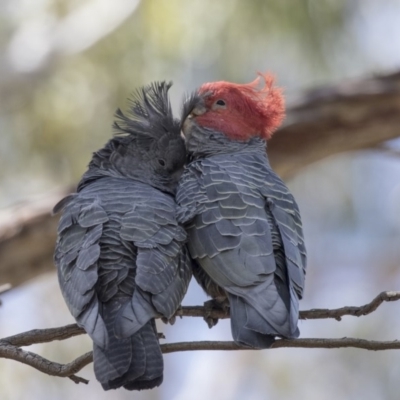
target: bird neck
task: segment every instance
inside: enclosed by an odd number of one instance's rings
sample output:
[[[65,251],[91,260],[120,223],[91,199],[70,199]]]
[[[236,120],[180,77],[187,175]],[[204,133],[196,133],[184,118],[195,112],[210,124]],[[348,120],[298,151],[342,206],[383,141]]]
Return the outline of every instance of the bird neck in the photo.
[[[187,135],[186,144],[189,155],[193,159],[203,158],[220,154],[225,154],[241,152],[246,152],[259,153],[265,155],[266,153],[266,141],[258,137],[253,137],[245,141],[233,140],[229,138],[225,135],[219,132],[213,131],[206,128],[198,128],[196,129],[192,129],[189,135]]]
[[[178,178],[173,181],[169,175],[155,174],[148,162],[143,162],[134,151],[135,147],[129,146],[129,137],[114,137],[101,149],[94,153],[87,170],[82,177],[78,185],[78,191],[82,190],[83,188],[96,181],[105,177],[109,177],[127,179],[144,183],[169,194],[174,194],[176,189]]]

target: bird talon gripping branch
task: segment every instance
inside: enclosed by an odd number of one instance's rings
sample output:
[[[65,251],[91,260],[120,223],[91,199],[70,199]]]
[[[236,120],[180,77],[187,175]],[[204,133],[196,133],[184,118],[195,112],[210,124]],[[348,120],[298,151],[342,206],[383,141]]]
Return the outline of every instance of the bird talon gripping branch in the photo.
[[[212,314],[216,311],[218,311],[227,312],[229,308],[229,304],[226,299],[227,298],[221,297],[217,297],[212,299],[205,302],[204,303],[205,314],[204,319],[210,329],[216,325],[218,324],[219,318],[213,317]]]

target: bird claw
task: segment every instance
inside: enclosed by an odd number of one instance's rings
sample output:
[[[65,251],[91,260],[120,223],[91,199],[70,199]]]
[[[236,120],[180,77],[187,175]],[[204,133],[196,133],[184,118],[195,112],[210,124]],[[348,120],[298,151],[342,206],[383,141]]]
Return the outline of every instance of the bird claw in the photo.
[[[175,315],[173,316],[172,317],[168,319],[169,318],[163,317],[161,318],[162,322],[166,324],[174,325],[176,321],[176,319]]]
[[[229,308],[229,303],[226,298],[215,298],[205,302],[204,303],[205,314],[204,319],[210,329],[216,325],[217,325],[219,319],[211,316],[214,310],[215,311],[221,311],[226,312]]]

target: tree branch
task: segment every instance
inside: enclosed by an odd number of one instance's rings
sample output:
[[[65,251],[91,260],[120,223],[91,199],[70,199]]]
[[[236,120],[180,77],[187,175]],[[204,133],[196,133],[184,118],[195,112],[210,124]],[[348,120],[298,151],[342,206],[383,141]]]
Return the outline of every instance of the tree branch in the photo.
[[[92,352],[89,352],[79,357],[70,363],[66,364],[61,364],[47,360],[39,355],[22,349],[16,346],[1,342],[0,340],[0,357],[14,360],[30,366],[42,372],[52,376],[64,377],[68,377],[76,383],[87,383],[89,382],[85,379],[75,375],[78,372],[84,367],[93,361]]]
[[[15,360],[30,366],[42,372],[52,376],[63,377],[68,377],[76,383],[88,383],[88,380],[76,375],[81,369],[93,361],[93,352],[88,352],[67,364],[61,364],[50,361],[34,353],[23,350],[15,346],[6,344],[0,342],[0,357]],[[400,350],[400,343],[398,340],[390,341],[373,341],[362,339],[345,337],[338,339],[310,338],[295,339],[291,340],[287,339],[282,339],[278,340],[272,345],[271,349],[284,348],[324,348],[328,349],[339,348],[346,348],[350,347],[374,351],[391,350]],[[174,352],[206,350],[220,350],[224,351],[239,350],[256,350],[248,347],[241,346],[232,341],[198,341],[196,342],[181,342],[165,344],[160,345],[162,353],[166,354]]]
[[[364,316],[369,314],[376,310],[383,302],[395,301],[400,299],[400,292],[389,291],[385,291],[376,296],[372,301],[362,306],[348,306],[336,309],[316,309],[300,311],[300,319],[335,319],[340,321],[342,316]],[[216,309],[210,310],[201,306],[184,306],[174,314],[177,316],[196,317],[209,317],[219,319],[229,318],[229,310]]]
[[[51,270],[55,270],[53,259],[53,254],[55,245],[57,228],[59,217],[55,217],[51,216],[52,209],[57,202],[66,195],[75,191],[75,187],[67,187],[56,193],[49,194],[43,199],[29,202],[15,206],[9,209],[6,215],[1,217],[0,232],[0,284],[8,283],[15,287],[22,283]]]
[[[384,291],[378,295],[370,302],[362,306],[348,306],[336,309],[314,309],[306,311],[300,311],[300,319],[325,319],[332,318],[340,321],[342,316],[354,316],[358,317],[367,315],[373,312],[384,302],[396,301],[400,299],[400,292],[390,291]]]
[[[85,379],[75,375],[85,366],[93,361],[92,351],[87,353],[68,364],[61,364],[50,361],[34,353],[23,350],[19,347],[35,344],[67,339],[85,333],[76,323],[61,327],[46,329],[37,329],[0,339],[0,358],[6,358],[21,362],[49,375],[61,377],[68,377],[76,383],[88,383]],[[327,339],[315,338],[304,338],[292,340],[284,339],[277,340],[273,345],[272,349],[285,347],[298,348],[325,348],[329,349],[336,348],[351,347],[369,350],[379,350],[400,349],[400,342],[396,340],[392,341],[372,341],[355,338]],[[333,318],[339,321],[346,315],[358,317],[372,313],[384,302],[400,300],[400,292],[387,291],[381,293],[370,302],[364,305],[356,307],[344,307],[336,309],[314,309],[300,312],[300,319],[324,319]],[[223,341],[201,341],[197,342],[186,342],[162,344],[161,349],[164,354],[181,351],[208,350],[253,350],[246,347],[240,346],[233,342]],[[175,316],[184,317],[210,317],[219,319],[229,318],[229,312],[217,309],[213,310],[200,306],[185,306],[176,312]],[[159,334],[160,339],[165,337]]]
[[[335,319],[340,321],[343,316],[365,316],[375,311],[383,302],[387,302],[400,300],[400,292],[389,291],[385,291],[376,296],[371,302],[361,306],[348,306],[336,309],[315,309],[300,311],[300,319]],[[0,340],[0,344],[4,343],[18,347],[23,346],[28,346],[33,344],[44,343],[59,340],[63,340],[86,333],[85,331],[76,324],[71,324],[62,327],[43,329],[36,329],[4,338]],[[229,311],[220,310],[218,309],[210,310],[202,306],[184,306],[174,314],[178,317],[209,317],[217,319],[224,319],[229,318]]]
[[[354,338],[326,339],[322,338],[303,338],[301,339],[282,339],[278,340],[272,345],[271,349],[282,348],[324,348],[329,349],[350,347],[374,351],[400,349],[400,342],[396,340],[392,341],[371,341],[362,339]],[[161,344],[162,352],[165,354],[173,352],[186,351],[209,350],[222,350],[226,351],[235,350],[256,350],[247,347],[241,346],[231,341],[199,341],[195,342],[182,342],[166,344]]]
[[[400,71],[394,74],[355,81],[345,82],[337,86],[325,87],[313,90],[307,93],[293,106],[288,109],[287,116],[284,126],[277,131],[268,143],[268,153],[271,164],[278,174],[286,178],[296,173],[302,168],[324,158],[343,152],[374,148],[386,141],[399,137],[400,133],[398,127],[400,123]]]
[[[400,72],[394,74],[345,83],[332,87],[323,87],[305,94],[295,105],[288,108],[285,125],[274,134],[268,145],[268,153],[272,166],[283,178],[287,178],[309,164],[329,156],[343,152],[377,147],[386,141],[400,136]],[[10,282],[14,287],[44,272],[54,270],[53,254],[58,216],[52,218],[50,213],[53,206],[64,196],[75,188],[66,188],[59,193],[47,196],[40,204],[29,203],[10,212],[10,221],[0,225],[0,275],[3,282]]]
[[[43,329],[36,329],[25,332],[4,338],[5,339],[0,339],[0,344],[5,343],[16,347],[27,346],[34,344],[45,343],[54,341],[63,340],[79,335],[87,333],[81,328],[76,324],[71,324],[64,326],[55,328]]]

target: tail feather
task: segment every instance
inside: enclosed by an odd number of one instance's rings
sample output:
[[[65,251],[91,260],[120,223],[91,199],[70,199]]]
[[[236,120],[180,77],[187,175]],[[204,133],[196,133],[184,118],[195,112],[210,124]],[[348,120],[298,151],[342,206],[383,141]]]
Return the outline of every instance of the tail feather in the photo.
[[[242,298],[230,294],[229,296],[231,320],[231,330],[234,341],[239,344],[255,348],[270,348],[275,340],[275,335],[267,335],[259,331],[263,330],[265,332],[266,322],[258,312],[247,305]],[[257,330],[254,325],[250,328],[247,326],[248,322],[252,322],[256,324],[263,324]]]
[[[133,335],[127,338],[116,338],[114,331],[114,323],[117,312],[120,305],[116,303],[103,308],[103,314],[109,335],[109,340],[107,348],[102,348],[94,343],[94,369],[97,380],[100,382],[104,390],[116,389],[122,386],[129,390],[135,390],[150,389],[160,385],[163,379],[163,359],[157,336],[157,333],[154,320],[151,320]]]
[[[243,288],[235,287],[230,288],[229,298],[231,311],[231,321],[232,333],[235,341],[248,346],[256,348],[267,348],[271,346],[274,341],[276,336],[287,338],[295,338],[299,336],[299,331],[297,327],[298,315],[298,298],[293,292],[291,297],[287,288],[284,296],[282,296],[282,288],[276,285],[276,281],[271,282],[267,280],[256,286]]]
[[[261,329],[261,333],[274,335],[289,338],[297,337],[298,304],[298,300],[297,296],[290,296],[287,300],[282,297],[278,288],[272,276],[272,279],[267,279],[263,282],[250,287],[245,287],[231,286],[229,289],[230,294],[237,296],[243,300],[251,311],[247,312],[247,321],[246,326],[251,329],[253,325],[255,330]],[[260,319],[263,321],[258,321]],[[264,328],[259,327],[264,326]]]
[[[150,389],[159,386],[163,380],[163,359],[156,332],[155,323],[153,319],[141,329],[139,333],[142,335],[143,347],[145,350],[145,369],[143,374],[139,378],[132,380],[128,383],[123,385],[126,390],[135,390]]]

